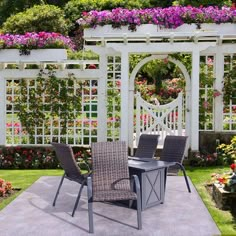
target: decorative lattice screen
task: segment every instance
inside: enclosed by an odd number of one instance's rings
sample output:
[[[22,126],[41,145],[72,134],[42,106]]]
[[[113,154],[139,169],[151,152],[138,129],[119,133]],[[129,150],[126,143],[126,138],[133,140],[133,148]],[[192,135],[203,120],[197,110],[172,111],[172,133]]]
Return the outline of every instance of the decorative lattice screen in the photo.
[[[110,140],[118,140],[120,136],[120,124],[121,120],[120,116],[121,102],[120,90],[120,86],[122,82],[121,77],[121,57],[119,56],[108,56],[107,59],[107,63],[108,67],[107,72],[107,118],[108,116],[107,125],[107,139]]]
[[[214,93],[215,71],[215,60],[214,56],[213,56],[207,55],[209,56],[201,56],[200,59],[200,72],[199,93],[199,130],[214,130]]]
[[[53,141],[66,143],[76,145],[86,145],[91,143],[97,141],[97,103],[98,99],[97,92],[98,80],[84,80],[73,78],[62,79],[60,80],[63,85],[57,88],[49,95],[45,85],[50,86],[35,78],[32,79],[22,79],[18,80],[14,79],[7,79],[6,92],[6,144],[10,145],[23,144],[49,144]],[[23,110],[27,111],[28,117],[21,115]]]
[[[223,118],[223,130],[226,131],[235,131],[236,129],[236,57],[235,53],[230,55],[225,55],[224,58],[224,97]]]

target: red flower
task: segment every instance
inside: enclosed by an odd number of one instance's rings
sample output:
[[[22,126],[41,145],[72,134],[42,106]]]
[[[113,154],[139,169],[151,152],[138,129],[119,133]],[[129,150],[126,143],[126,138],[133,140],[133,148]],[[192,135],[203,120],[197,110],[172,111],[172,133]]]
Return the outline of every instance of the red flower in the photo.
[[[97,68],[96,65],[92,64],[91,64],[87,67],[90,69],[96,69]]]
[[[227,183],[227,179],[224,177],[220,178],[218,178],[218,181],[222,184],[223,184]]]
[[[234,163],[230,165],[230,168],[234,171],[235,168],[236,170],[236,164]]]

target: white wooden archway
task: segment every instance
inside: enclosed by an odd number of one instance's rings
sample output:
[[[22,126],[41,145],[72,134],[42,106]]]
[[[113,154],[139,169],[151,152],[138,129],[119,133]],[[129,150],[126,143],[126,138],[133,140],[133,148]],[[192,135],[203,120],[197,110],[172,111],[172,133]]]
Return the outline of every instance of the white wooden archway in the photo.
[[[178,66],[182,73],[186,81],[186,86],[185,91],[186,89],[185,104],[185,110],[186,108],[185,117],[185,123],[186,121],[185,130],[185,135],[190,136],[191,130],[190,132],[191,122],[189,111],[190,101],[190,95],[191,91],[190,84],[190,76],[186,68],[181,61],[175,59],[170,56],[166,55],[152,55],[145,58],[138,63],[133,70],[130,75],[129,84],[129,101],[128,105],[129,113],[129,123],[130,121],[129,130],[129,146],[132,147],[133,143],[133,128],[132,124],[134,123],[133,119],[134,115],[133,116],[134,98],[134,92],[135,94],[134,88],[134,84],[136,76],[138,72],[144,65],[153,60],[157,60],[157,59],[161,60],[166,59],[171,62]],[[191,143],[190,138],[188,141],[188,147],[189,147]]]

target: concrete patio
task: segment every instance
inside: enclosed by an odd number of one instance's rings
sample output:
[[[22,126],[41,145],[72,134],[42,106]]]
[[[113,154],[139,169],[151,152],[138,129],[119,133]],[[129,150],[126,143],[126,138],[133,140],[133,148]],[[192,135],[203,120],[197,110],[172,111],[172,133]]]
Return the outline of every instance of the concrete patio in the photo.
[[[220,235],[220,232],[194,187],[190,181],[192,193],[188,193],[183,176],[168,176],[165,203],[152,208],[147,209],[142,212],[143,228],[141,231],[137,230],[136,211],[125,207],[112,205],[107,203],[94,203],[94,219],[95,235],[108,236],[138,235],[152,236],[156,235],[163,236],[183,236],[188,235],[195,236]],[[52,203],[56,189],[61,177],[42,177],[0,212],[0,236],[30,236],[28,235],[58,236],[90,235],[88,231],[87,196],[85,188],[74,218],[71,215],[74,204],[79,188],[77,184],[66,179],[59,196],[56,207],[52,207]]]

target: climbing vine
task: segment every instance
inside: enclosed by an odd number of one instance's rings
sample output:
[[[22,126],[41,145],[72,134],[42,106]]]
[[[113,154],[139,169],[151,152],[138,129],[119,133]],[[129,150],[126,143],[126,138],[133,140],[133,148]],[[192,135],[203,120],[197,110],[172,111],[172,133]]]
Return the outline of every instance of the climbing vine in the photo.
[[[73,75],[74,74],[69,74],[67,78],[60,79],[56,77],[55,72],[56,71],[50,70],[47,72],[41,70],[36,79],[32,80],[21,79],[19,82],[19,96],[17,100],[15,106],[18,111],[17,115],[23,127],[24,126],[31,138],[33,138],[35,134],[35,129],[42,130],[44,129],[44,133],[46,133],[50,126],[50,121],[58,119],[60,120],[60,135],[66,134],[67,128],[68,123],[73,121],[80,113],[81,109],[81,83],[78,83]]]

